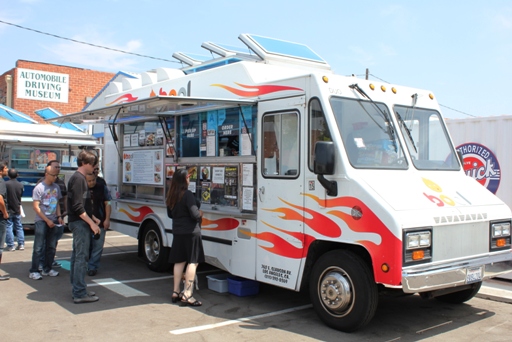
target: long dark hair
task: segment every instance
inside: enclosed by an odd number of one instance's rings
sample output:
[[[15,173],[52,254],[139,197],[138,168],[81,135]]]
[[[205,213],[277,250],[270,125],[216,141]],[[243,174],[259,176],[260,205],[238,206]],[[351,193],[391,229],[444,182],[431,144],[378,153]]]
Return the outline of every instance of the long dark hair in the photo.
[[[186,169],[178,169],[174,174],[171,183],[170,187],[167,193],[166,205],[172,210],[176,204],[180,201],[188,187],[187,181],[187,177],[188,173]]]

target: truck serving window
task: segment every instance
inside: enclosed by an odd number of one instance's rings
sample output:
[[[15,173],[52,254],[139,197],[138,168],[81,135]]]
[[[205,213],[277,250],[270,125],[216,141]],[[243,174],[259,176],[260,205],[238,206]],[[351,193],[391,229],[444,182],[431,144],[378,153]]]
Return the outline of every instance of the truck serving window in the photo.
[[[460,166],[457,156],[449,140],[445,126],[438,112],[430,109],[423,109],[411,107],[395,106],[395,115],[405,140],[414,165],[417,169],[426,170],[459,170]]]
[[[332,97],[330,101],[341,136],[351,165],[356,168],[401,169],[406,169],[408,166],[404,155],[404,151],[400,144],[388,109],[384,104],[360,100]]]

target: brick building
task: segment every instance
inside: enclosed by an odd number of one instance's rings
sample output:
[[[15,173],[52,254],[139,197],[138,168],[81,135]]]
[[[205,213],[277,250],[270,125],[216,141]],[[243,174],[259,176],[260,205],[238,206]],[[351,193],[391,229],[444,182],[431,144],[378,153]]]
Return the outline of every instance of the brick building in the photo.
[[[63,114],[75,113],[81,110],[112,78],[116,74],[73,67],[21,60],[16,61],[16,67],[0,75],[0,103],[26,114],[39,122],[45,122],[33,111],[50,107]]]

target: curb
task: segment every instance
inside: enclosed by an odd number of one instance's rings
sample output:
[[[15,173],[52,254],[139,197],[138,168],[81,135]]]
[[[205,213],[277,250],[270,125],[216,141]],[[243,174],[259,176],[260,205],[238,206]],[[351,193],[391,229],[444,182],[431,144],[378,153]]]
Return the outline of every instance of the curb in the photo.
[[[482,286],[480,290],[477,294],[476,297],[495,301],[500,302],[512,304],[512,291],[502,290],[487,286]]]

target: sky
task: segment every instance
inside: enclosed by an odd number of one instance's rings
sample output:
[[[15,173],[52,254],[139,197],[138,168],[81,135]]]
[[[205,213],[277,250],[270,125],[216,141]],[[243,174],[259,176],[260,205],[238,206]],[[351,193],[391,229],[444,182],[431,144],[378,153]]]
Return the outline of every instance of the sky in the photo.
[[[34,0],[0,0],[0,74],[14,68],[18,59],[112,72],[142,72],[160,67],[181,68],[180,63],[171,56],[175,52],[210,55],[200,44],[207,41],[244,47],[238,36],[243,32],[305,44],[327,61],[336,74],[364,76],[367,68],[372,79],[399,85],[427,89],[433,92],[446,118],[467,118],[485,116],[512,115],[512,109],[508,103],[512,89],[512,0],[429,0],[362,0],[358,1],[338,0],[261,0],[255,1],[233,0],[186,0],[90,0],[86,1]],[[127,54],[61,39],[54,36],[62,37],[132,53]],[[9,25],[14,24],[53,35],[47,35]],[[148,58],[132,54],[154,57]]]

